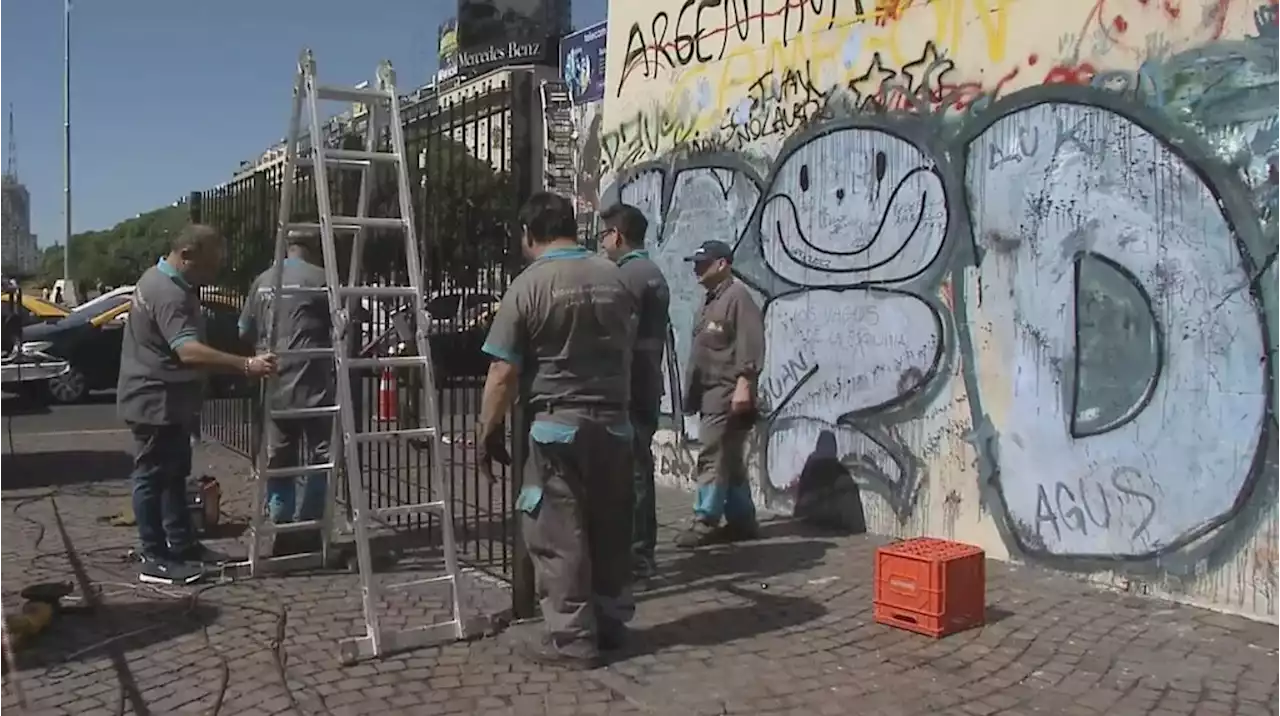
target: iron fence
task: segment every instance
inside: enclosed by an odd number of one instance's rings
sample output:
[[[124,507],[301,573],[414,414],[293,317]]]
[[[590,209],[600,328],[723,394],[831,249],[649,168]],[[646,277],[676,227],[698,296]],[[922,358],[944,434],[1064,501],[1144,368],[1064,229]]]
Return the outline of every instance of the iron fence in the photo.
[[[436,500],[445,487],[432,481],[431,460],[443,459],[446,478],[452,482],[460,559],[508,580],[514,570],[515,532],[509,510],[519,475],[492,483],[479,473],[472,436],[480,408],[480,391],[488,363],[480,351],[487,325],[522,259],[514,230],[518,208],[534,185],[535,147],[532,128],[532,76],[513,73],[513,81],[480,94],[407,108],[402,112],[427,310],[421,318],[394,301],[366,302],[347,336],[350,350],[366,355],[392,354],[413,348],[410,336],[417,321],[425,320],[435,372],[443,447],[440,455],[415,446],[393,443],[358,446],[364,486],[374,507]],[[218,282],[201,290],[213,340],[244,354],[252,349],[237,336],[236,323],[252,281],[272,263],[284,168],[277,166],[191,196],[192,219],[215,226],[228,240],[227,260]],[[360,430],[411,428],[420,425],[421,371],[388,371],[351,376]],[[202,433],[249,457],[255,454],[263,420],[258,386],[236,378],[216,383],[202,415]],[[400,283],[404,278],[405,262],[398,233],[374,232],[366,241],[361,258],[361,283]],[[358,196],[358,173],[330,172],[330,192],[335,214],[355,215]],[[379,174],[368,211],[371,216],[398,216],[394,177]],[[296,221],[315,216],[314,185],[310,170],[299,170],[293,208]],[[436,525],[429,515],[396,520],[396,530],[436,542]],[[364,132],[358,120],[329,142],[359,147]],[[339,275],[347,276],[350,266],[350,238],[338,238]]]

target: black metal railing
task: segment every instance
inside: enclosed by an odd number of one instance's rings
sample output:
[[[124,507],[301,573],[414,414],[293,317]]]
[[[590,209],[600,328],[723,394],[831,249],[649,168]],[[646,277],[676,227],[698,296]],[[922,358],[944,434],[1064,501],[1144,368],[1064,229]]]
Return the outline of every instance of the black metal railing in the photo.
[[[488,324],[520,261],[516,213],[535,183],[531,74],[513,73],[514,81],[474,97],[464,96],[406,114],[405,139],[427,312],[422,318],[395,301],[370,301],[362,306],[347,336],[351,350],[366,355],[389,355],[412,349],[414,323],[424,319],[432,356],[443,443],[442,454],[404,443],[362,445],[358,448],[364,486],[374,507],[438,499],[444,489],[452,488],[460,558],[505,579],[513,573],[515,533],[510,515],[511,486],[519,484],[519,475],[493,483],[480,475],[472,439],[487,362],[480,350]],[[246,354],[251,348],[238,339],[236,324],[251,282],[272,263],[283,172],[278,164],[223,186],[191,195],[192,219],[215,226],[227,239],[227,259],[219,282],[202,289],[212,340]],[[406,428],[421,425],[421,371],[390,371],[352,376],[357,422],[361,430]],[[240,379],[220,379],[213,384],[201,418],[203,435],[248,456],[255,454],[262,421],[258,388]],[[406,264],[399,233],[373,232],[361,253],[361,283],[402,283]],[[334,214],[356,214],[358,173],[330,172],[330,192]],[[374,216],[399,216],[394,174],[379,174],[368,212]],[[294,198],[294,219],[315,216],[314,183],[309,169],[299,171]],[[395,522],[398,531],[434,541],[438,538],[432,517],[412,517]],[[338,245],[339,275],[347,278],[350,261],[350,237]],[[363,137],[356,125],[329,143],[359,147]],[[443,481],[432,479],[434,459],[442,460]]]

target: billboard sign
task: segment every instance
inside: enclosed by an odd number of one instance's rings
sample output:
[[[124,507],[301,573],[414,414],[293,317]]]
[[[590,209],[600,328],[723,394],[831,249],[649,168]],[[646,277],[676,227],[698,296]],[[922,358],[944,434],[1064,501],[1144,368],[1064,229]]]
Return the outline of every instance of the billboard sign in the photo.
[[[560,55],[560,73],[568,88],[574,105],[604,100],[605,90],[606,22],[602,22],[566,36],[561,40]]]
[[[457,22],[456,18],[449,18],[440,24],[438,31],[438,68],[435,81],[442,82],[451,79],[458,74],[458,49]]]
[[[556,60],[554,44],[568,18],[558,17],[568,4],[554,0],[459,0],[457,27],[457,65],[459,70],[471,76],[499,66],[523,64],[553,64]]]

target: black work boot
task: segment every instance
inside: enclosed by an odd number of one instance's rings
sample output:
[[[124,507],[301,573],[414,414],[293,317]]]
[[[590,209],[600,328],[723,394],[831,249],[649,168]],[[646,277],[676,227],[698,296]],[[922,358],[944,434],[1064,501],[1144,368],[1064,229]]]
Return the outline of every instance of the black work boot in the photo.
[[[723,539],[730,542],[747,541],[755,540],[759,538],[759,525],[754,517],[749,520],[744,520],[725,523],[726,524],[721,531],[721,535]]]
[[[597,642],[600,651],[616,651],[622,649],[628,640],[629,630],[627,626],[619,622],[599,622]]]
[[[688,527],[678,533],[675,539],[675,545],[681,549],[692,549],[714,543],[720,539],[719,528],[703,520],[695,518]]]
[[[525,658],[540,665],[575,670],[591,670],[599,667],[603,664],[599,654],[596,650],[596,645],[592,644],[590,652],[579,654],[568,653],[562,650],[544,634],[519,641],[517,651]]]
[[[633,557],[633,580],[638,583],[643,583],[653,578],[656,574],[656,563],[652,556],[636,554]]]

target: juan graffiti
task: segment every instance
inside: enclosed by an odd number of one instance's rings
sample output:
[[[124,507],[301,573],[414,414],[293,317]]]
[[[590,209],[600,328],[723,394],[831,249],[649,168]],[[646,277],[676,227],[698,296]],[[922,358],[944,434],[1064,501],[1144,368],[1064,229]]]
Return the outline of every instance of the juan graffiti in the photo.
[[[820,444],[861,484],[882,494],[902,517],[909,514],[940,445],[960,441],[971,445],[990,504],[999,508],[1008,535],[1026,553],[1066,559],[1146,560],[1202,539],[1242,510],[1264,475],[1276,467],[1275,103],[1265,112],[1248,91],[1265,85],[1275,100],[1275,17],[1263,15],[1256,38],[1154,61],[1134,78],[1090,76],[1081,83],[1033,87],[971,106],[963,117],[903,104],[836,106],[792,133],[764,173],[736,151],[692,152],[620,171],[605,198],[639,205],[651,219],[650,242],[672,285],[673,371],[683,371],[689,324],[702,297],[681,256],[708,237],[735,245],[735,270],[764,304],[770,354],[761,389],[768,406],[762,459],[769,489],[789,490]],[[1195,82],[1216,76],[1205,56],[1236,61],[1230,82]],[[1232,108],[1208,103],[1209,96],[1241,91]]]

